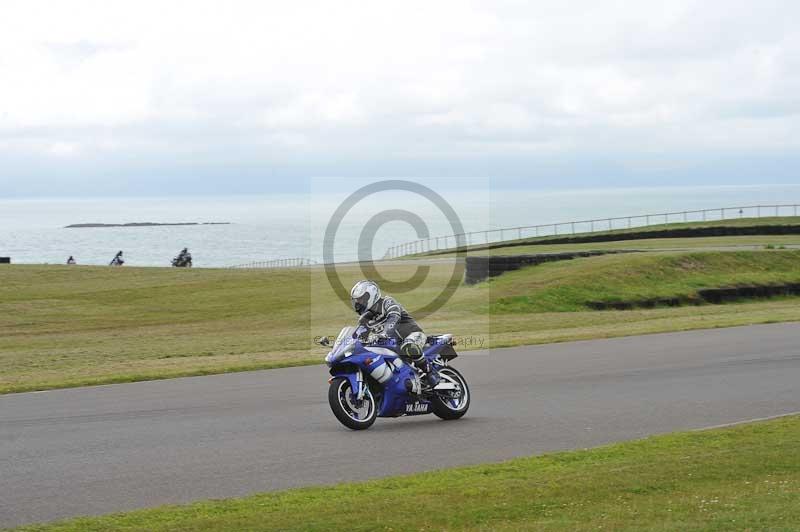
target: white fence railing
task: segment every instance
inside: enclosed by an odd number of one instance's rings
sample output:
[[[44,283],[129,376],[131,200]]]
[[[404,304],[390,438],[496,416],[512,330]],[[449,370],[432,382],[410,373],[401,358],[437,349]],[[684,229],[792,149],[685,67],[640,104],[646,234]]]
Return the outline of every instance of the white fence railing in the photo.
[[[264,269],[293,268],[309,266],[317,264],[317,262],[313,260],[304,258],[283,258],[281,259],[275,259],[267,261],[258,261],[232,266],[230,268],[238,269],[257,268]]]
[[[620,229],[626,229],[673,223],[724,220],[738,218],[785,216],[797,216],[799,204],[782,204],[780,205],[755,205],[637,215],[617,217],[502,228],[433,237],[402,243],[388,248],[384,258],[389,259],[419,253],[451,249],[463,245],[480,245],[528,238],[592,233]]]

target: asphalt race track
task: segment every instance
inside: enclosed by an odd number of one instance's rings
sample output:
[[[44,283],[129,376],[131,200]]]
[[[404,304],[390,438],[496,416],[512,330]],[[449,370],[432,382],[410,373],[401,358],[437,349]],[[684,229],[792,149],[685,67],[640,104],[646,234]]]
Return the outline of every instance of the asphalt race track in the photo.
[[[326,367],[318,366],[0,396],[0,527],[87,514],[97,514],[199,499],[243,496],[255,492],[315,484],[329,484],[510,458],[560,449],[581,448],[658,433],[709,426],[800,411],[800,324],[777,324],[465,353],[454,362],[470,382],[473,395],[470,412],[461,421],[443,422],[432,416],[379,420],[369,431],[353,432],[341,426],[328,409]]]

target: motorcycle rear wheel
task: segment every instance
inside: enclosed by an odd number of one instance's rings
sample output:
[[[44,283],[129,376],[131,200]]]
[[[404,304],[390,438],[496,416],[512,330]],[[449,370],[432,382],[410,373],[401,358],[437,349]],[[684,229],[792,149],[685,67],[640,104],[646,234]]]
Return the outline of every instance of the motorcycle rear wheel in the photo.
[[[342,377],[337,377],[331,381],[328,395],[329,403],[334,416],[344,425],[353,430],[363,430],[369,428],[375,421],[377,417],[377,403],[371,391],[367,387],[363,398],[360,402],[355,399],[353,390],[351,388],[349,379]],[[366,410],[361,414],[360,409]]]
[[[439,371],[440,376],[445,376],[455,381],[460,388],[458,396],[456,397],[446,395],[442,392],[438,393],[434,391],[431,401],[433,413],[440,418],[446,420],[451,420],[458,419],[465,415],[470,405],[471,395],[466,381],[462,375],[455,369],[451,367],[442,367]]]

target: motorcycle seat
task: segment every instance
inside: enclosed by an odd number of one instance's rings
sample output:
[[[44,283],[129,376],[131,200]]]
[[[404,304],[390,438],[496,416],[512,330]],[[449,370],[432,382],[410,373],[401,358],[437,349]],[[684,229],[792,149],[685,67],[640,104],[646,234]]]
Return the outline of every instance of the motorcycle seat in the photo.
[[[453,334],[437,334],[435,335],[429,335],[427,338],[426,344],[430,345],[441,344],[452,344],[453,340]]]

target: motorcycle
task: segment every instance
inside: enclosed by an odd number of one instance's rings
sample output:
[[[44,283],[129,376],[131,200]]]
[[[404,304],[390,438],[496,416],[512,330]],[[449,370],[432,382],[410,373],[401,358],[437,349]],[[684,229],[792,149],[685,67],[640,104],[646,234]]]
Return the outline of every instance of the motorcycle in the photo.
[[[346,327],[341,330],[331,350],[325,358],[330,373],[328,399],[333,414],[345,426],[354,430],[368,429],[378,417],[394,417],[433,414],[442,419],[451,420],[461,418],[468,410],[470,403],[470,392],[466,381],[460,372],[448,365],[458,355],[453,347],[454,343],[451,334],[430,336],[423,351],[430,372],[426,381],[435,385],[422,386],[421,371],[402,360],[398,352],[399,345],[393,340],[382,339],[369,333],[366,327],[361,324],[357,327]],[[326,336],[319,344],[326,346],[330,345]]]
[[[171,263],[173,267],[185,267],[192,268],[192,258],[190,254],[185,256],[178,256],[172,259]]]

